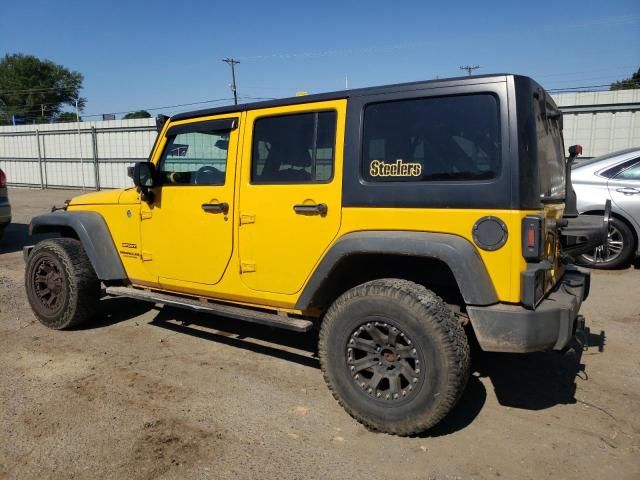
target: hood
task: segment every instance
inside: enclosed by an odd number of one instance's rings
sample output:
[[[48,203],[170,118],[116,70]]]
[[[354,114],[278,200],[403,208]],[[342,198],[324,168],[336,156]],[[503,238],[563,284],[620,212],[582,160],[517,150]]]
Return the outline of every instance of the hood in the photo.
[[[107,190],[89,193],[72,198],[69,205],[73,206],[78,205],[103,205],[110,204],[129,203],[127,200],[135,203],[135,197],[137,197],[137,192],[133,189],[118,189],[114,190]],[[127,194],[132,191],[133,195]],[[130,199],[127,197],[134,197]]]

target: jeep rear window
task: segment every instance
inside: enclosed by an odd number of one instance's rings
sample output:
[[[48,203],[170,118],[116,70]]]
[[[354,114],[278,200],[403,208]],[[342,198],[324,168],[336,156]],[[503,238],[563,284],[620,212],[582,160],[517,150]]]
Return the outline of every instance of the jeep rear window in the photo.
[[[473,95],[420,98],[367,105],[364,113],[363,152],[363,179],[372,182],[441,181],[467,181],[491,179],[497,177],[501,168],[501,143],[498,100],[493,94],[471,94]]]

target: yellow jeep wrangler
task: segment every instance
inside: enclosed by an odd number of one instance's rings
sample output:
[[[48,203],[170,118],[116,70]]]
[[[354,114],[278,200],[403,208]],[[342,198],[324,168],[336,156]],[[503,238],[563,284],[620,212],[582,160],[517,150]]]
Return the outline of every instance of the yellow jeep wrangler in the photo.
[[[108,294],[219,314],[236,319],[302,332],[319,327],[319,355],[324,377],[335,398],[355,418],[371,429],[407,436],[435,426],[453,408],[463,392],[469,373],[471,339],[485,351],[524,352],[564,348],[585,323],[578,311],[589,290],[589,275],[570,265],[571,257],[601,242],[606,232],[606,217],[578,218],[570,182],[570,161],[579,153],[576,147],[567,163],[563,152],[562,117],[550,96],[529,77],[502,74],[383,86],[196,111],[163,118],[148,162],[137,163],[130,172],[136,188],[91,193],[74,198],[58,211],[33,218],[30,233],[57,232],[61,235],[25,249],[27,294],[35,315],[47,326],[58,330],[75,326],[96,314],[103,284]],[[581,241],[563,241],[571,233]]]

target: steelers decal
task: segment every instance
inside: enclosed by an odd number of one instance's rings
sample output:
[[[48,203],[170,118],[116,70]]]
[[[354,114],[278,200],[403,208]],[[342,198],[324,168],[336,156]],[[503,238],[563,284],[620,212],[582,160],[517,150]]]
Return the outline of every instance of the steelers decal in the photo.
[[[378,160],[372,160],[370,163],[370,168],[369,172],[372,177],[420,177],[422,173],[422,165],[419,163],[413,163],[405,162],[401,159],[397,159],[394,163],[388,163]]]

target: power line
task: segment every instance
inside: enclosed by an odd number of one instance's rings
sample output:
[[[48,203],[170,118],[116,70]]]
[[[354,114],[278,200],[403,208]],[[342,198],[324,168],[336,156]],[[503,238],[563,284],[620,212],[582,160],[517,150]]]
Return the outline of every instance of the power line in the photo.
[[[21,90],[0,90],[0,94],[17,95],[26,95],[34,93],[43,93],[49,91],[72,91],[76,89],[76,88],[80,89],[82,87],[48,87],[46,88],[20,89]]]
[[[140,110],[144,110],[149,111],[169,109],[211,103],[215,103],[232,100],[232,98],[222,98],[218,99],[194,102],[165,106],[145,108],[140,108],[117,112],[109,112],[116,114],[124,114]],[[87,117],[98,117],[103,115],[101,114],[92,114],[83,116]]]
[[[219,98],[221,99],[216,99],[194,102],[173,105],[156,107],[137,108],[131,109],[125,111],[113,112],[109,112],[117,115],[124,114],[141,110],[151,111],[158,110],[165,110],[189,106],[200,105],[210,103],[216,103],[220,102],[234,100],[231,98]],[[39,113],[40,109],[27,110],[21,109],[15,109],[15,111],[26,115],[32,113]],[[102,113],[98,114],[90,114],[82,115],[83,118],[101,117]],[[242,97],[245,98],[253,98],[251,97]],[[257,99],[259,97],[252,97]]]
[[[600,88],[604,88],[609,87],[613,84],[611,83],[607,83],[609,84],[595,85],[585,86],[569,87],[550,89],[544,89],[548,92],[574,91],[587,89]]]

